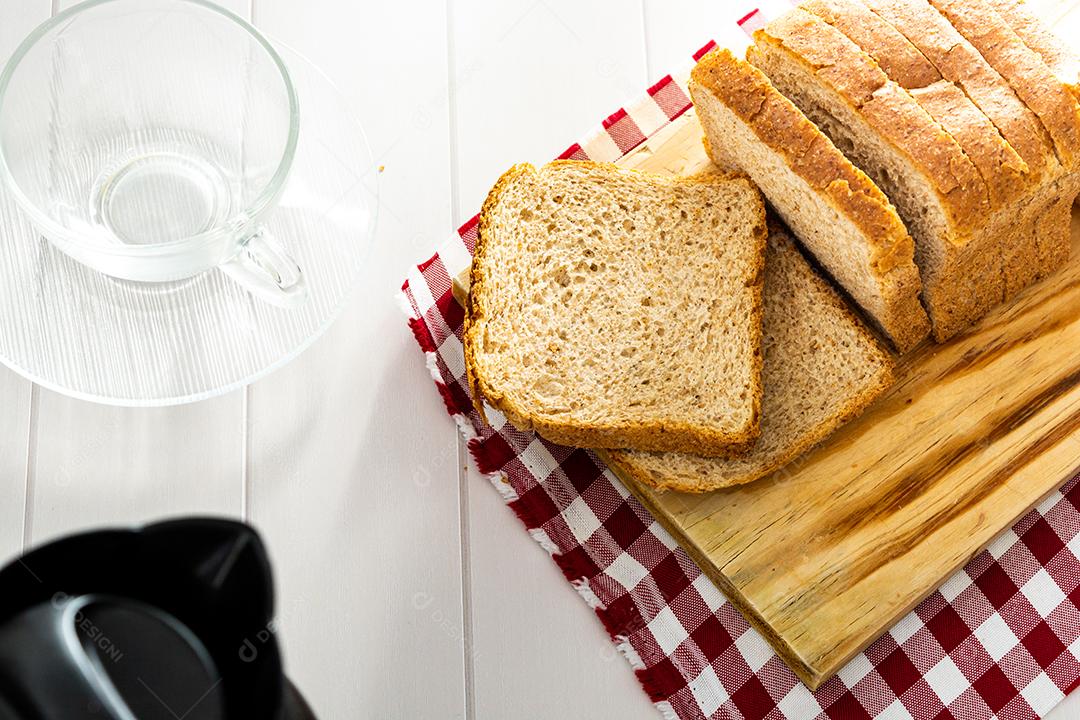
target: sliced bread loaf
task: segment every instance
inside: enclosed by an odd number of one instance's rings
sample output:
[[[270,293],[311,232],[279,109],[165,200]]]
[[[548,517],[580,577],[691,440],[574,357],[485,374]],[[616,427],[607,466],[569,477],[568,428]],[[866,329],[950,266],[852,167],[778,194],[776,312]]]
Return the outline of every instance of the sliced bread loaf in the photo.
[[[631,171],[607,164],[561,161],[537,169],[524,163],[506,172],[488,196],[481,213],[464,334],[466,368],[477,408],[485,400],[521,429],[532,429],[555,443],[588,447],[629,447],[715,455],[744,452],[758,435],[761,391],[761,286],[766,231],[761,193],[742,175],[710,174],[680,179]]]
[[[1039,247],[1032,220],[1055,199],[1046,189],[1061,173],[1051,146],[1043,149],[1041,174],[1050,163],[1058,169],[1044,176],[1022,200],[992,209],[986,184],[955,140],[909,93],[887,77],[875,61],[835,27],[798,8],[758,31],[747,56],[889,195],[916,242],[915,256],[922,275],[924,303],[933,321],[935,338],[942,342],[962,330],[1011,295],[1053,269],[1048,259],[1062,255],[1056,249]],[[1003,91],[1018,112],[1031,114],[995,72],[981,61],[987,73],[999,78],[990,95]],[[985,193],[986,204],[976,213],[977,202],[963,197],[972,190],[970,166]],[[957,52],[975,51],[942,16],[930,8],[957,39]],[[965,178],[946,193],[948,174]],[[912,138],[936,134],[938,143],[916,142]],[[950,67],[961,87],[966,74]],[[934,63],[944,77],[950,77],[941,64]],[[932,106],[941,98],[923,99]],[[919,44],[905,32],[910,42]]]
[[[842,32],[872,58],[886,75],[906,89],[916,102],[954,138],[974,165],[987,187],[992,210],[1007,208],[1014,210],[1036,190],[1042,178],[1031,170],[988,118],[955,83],[942,78],[935,67],[894,27],[857,0],[808,0],[799,7],[816,15]],[[1029,227],[1015,226],[995,244],[1000,245],[1003,296],[1008,297],[1032,282],[1042,266],[1032,258],[1038,258],[1038,239]]]
[[[891,384],[893,360],[848,308],[833,288],[811,268],[789,237],[778,228],[771,228],[765,268],[763,397],[761,436],[749,455],[733,459],[706,458],[687,454],[612,450],[601,455],[616,474],[655,487],[696,493],[751,482],[783,467],[860,413]]]
[[[1038,54],[1029,48],[987,0],[931,0],[931,3],[1009,84],[1017,95],[1040,120],[1053,141],[1059,162],[1065,168],[1075,168],[1080,157],[1080,109],[1072,92],[1061,82]]]
[[[934,65],[944,78],[959,85],[1000,131],[1002,135],[1036,174],[1060,169],[1051,140],[1035,115],[1018,97],[1005,79],[995,71],[977,49],[925,0],[859,0],[903,35]]]
[[[943,79],[936,69],[903,35],[857,0],[808,0],[799,6],[835,27],[872,58],[888,78],[902,86],[957,142],[973,163],[987,186],[991,207],[999,207],[1014,202],[1031,190],[1038,180],[1024,161],[1000,134],[993,124],[955,83]]]
[[[1027,46],[1039,54],[1059,79],[1064,84],[1076,95],[1080,96],[1080,58],[1068,47],[1040,20],[1027,7],[1023,0],[989,0],[997,12],[1006,20]]]
[[[1064,169],[1058,158],[1059,152],[1041,119],[1021,99],[1010,83],[950,21],[925,0],[859,0],[912,42],[947,80],[958,85],[996,127],[1007,142],[1027,164],[1030,188],[1020,199],[1010,200],[1004,195],[1005,204],[989,216],[976,246],[997,244],[1001,248],[1004,283],[1003,299],[1008,299],[1033,282],[1055,270],[1061,263],[1056,259],[1068,255],[1067,233],[1047,234],[1038,230],[1033,220],[1058,199],[1052,192]],[[989,5],[981,4],[987,16],[983,21],[967,16],[966,20],[971,37],[982,36],[981,26],[992,28],[1000,35],[1008,35],[1007,30]],[[1007,54],[994,49],[994,41],[984,38],[980,43],[1006,67],[1011,65]],[[1031,77],[1025,84],[1025,92],[1031,92],[1047,79],[1044,73],[1040,78]],[[1018,47],[1013,37],[1012,48]]]
[[[690,89],[706,137],[710,155],[719,156],[748,173],[807,248],[903,352],[913,347],[929,333],[929,322],[919,300],[921,286],[913,258],[913,242],[886,196],[859,170],[790,101],[781,95],[758,69],[721,48],[702,59],[692,73]]]
[[[971,253],[975,267],[958,267],[959,249],[983,226],[989,213],[988,189],[972,163],[953,138],[903,88],[888,79],[872,59],[835,28],[808,12],[796,8],[755,33],[755,42],[746,57],[769,77],[773,84],[820,127],[842,151],[877,183],[891,200],[915,241],[915,258],[921,272],[924,303],[932,321],[936,339],[943,340],[1001,302],[1005,292],[1001,253]]]
[[[818,95],[845,104],[838,112],[849,112],[865,119],[884,142],[905,159],[893,171],[911,177],[909,193],[937,199],[928,201],[937,206],[943,220],[961,226],[979,222],[989,208],[987,188],[974,166],[954,139],[897,84],[889,79],[871,58],[841,32],[811,13],[796,7],[755,33],[755,45],[748,50],[748,58],[764,70],[778,87],[784,91],[771,71],[781,75],[809,76],[816,79],[802,88],[800,95]],[[800,101],[785,91],[797,106]]]

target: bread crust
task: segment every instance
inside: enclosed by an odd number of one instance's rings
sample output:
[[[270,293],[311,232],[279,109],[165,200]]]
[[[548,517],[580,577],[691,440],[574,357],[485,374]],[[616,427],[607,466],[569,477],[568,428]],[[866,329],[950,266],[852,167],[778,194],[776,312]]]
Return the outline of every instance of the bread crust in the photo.
[[[902,88],[886,76],[872,59],[838,30],[814,15],[796,8],[753,33],[756,45],[770,45],[809,69],[855,111],[861,115],[893,149],[930,180],[944,209],[958,233],[952,242],[962,242],[962,230],[983,226],[989,210],[989,193],[986,185],[970,160],[952,136],[936,121]],[[753,46],[747,57],[755,64]]]
[[[705,478],[690,478],[673,473],[659,477],[636,462],[633,454],[620,450],[597,451],[598,456],[623,480],[663,490],[672,490],[689,493],[702,493],[752,482],[774,473],[819,444],[838,428],[857,417],[894,383],[894,359],[827,281],[810,268],[813,281],[822,291],[821,300],[840,312],[867,344],[881,369],[872,385],[862,389],[845,403],[839,412],[802,437],[781,455],[769,462],[738,478],[711,479]],[[799,253],[797,245],[788,238],[789,251]]]
[[[1028,107],[1039,119],[1053,141],[1060,164],[1067,168],[1076,168],[1080,147],[1080,110],[1075,97],[1057,78],[1039,55],[1030,50],[987,0],[930,0],[930,2],[1009,84]]]
[[[857,0],[807,0],[798,6],[835,27],[876,60],[888,77],[906,89],[925,87],[941,80],[941,75],[919,50],[893,27],[884,21]]]
[[[1037,52],[1058,78],[1075,96],[1080,97],[1080,58],[1058,38],[1055,34],[1027,9],[1026,4],[1023,0],[989,0],[995,9],[1028,47]]]
[[[1033,188],[1038,180],[1024,161],[1000,134],[994,125],[957,85],[943,79],[937,69],[897,30],[857,0],[807,0],[800,7],[817,16],[840,31],[872,58],[884,74],[909,92],[912,96],[955,140],[972,161],[987,187],[991,206],[996,209],[1018,200]]]
[[[1053,173],[1060,169],[1051,141],[1038,119],[1019,98],[1008,84],[986,61],[978,51],[953,28],[951,24],[924,0],[858,0],[908,39],[937,69],[944,79],[957,83],[993,123],[1005,139],[1027,164],[1033,174],[1042,176],[1045,172]]]
[[[784,159],[789,168],[820,193],[837,212],[848,218],[863,232],[872,250],[872,271],[878,278],[886,310],[885,316],[876,318],[901,353],[909,350],[926,337],[930,329],[929,321],[918,299],[921,285],[913,260],[913,241],[886,196],[863,172],[854,166],[803,113],[774,87],[760,70],[734,56],[727,49],[718,49],[703,57],[691,73],[690,93],[697,100],[702,92],[710,93],[735,113],[765,145]],[[712,159],[715,151],[705,139],[706,152]]]
[[[942,80],[922,88],[913,88],[908,91],[921,106],[950,133],[972,161],[988,188],[991,210],[997,210],[1017,201],[1037,185],[1038,177],[1032,173],[1026,163],[1004,139],[990,121],[954,83]]]
[[[672,177],[588,161],[560,160],[547,164],[548,168],[570,166],[604,174],[624,173],[667,184],[741,182],[759,196],[760,214],[753,227],[756,263],[746,284],[751,290],[750,343],[756,350],[752,355],[751,419],[743,431],[732,433],[671,418],[663,422],[637,422],[607,425],[552,421],[524,407],[486,380],[477,361],[477,345],[487,311],[487,282],[485,260],[492,234],[491,219],[506,192],[525,175],[539,172],[529,163],[518,164],[506,171],[495,184],[483,204],[478,223],[478,233],[470,276],[470,289],[463,327],[463,340],[466,374],[474,405],[485,422],[484,401],[498,410],[518,429],[534,431],[550,441],[568,446],[595,448],[627,447],[655,451],[675,451],[722,457],[734,457],[748,452],[759,437],[762,392],[761,373],[762,360],[761,345],[762,295],[765,244],[767,239],[765,209],[757,189],[744,174],[717,171],[688,177]]]

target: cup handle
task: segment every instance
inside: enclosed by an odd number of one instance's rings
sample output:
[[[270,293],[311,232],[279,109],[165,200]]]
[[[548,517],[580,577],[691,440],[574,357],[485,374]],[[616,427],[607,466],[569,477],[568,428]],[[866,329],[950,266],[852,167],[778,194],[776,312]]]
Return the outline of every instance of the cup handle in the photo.
[[[307,298],[307,288],[300,267],[265,228],[260,228],[246,241],[237,255],[219,267],[232,279],[261,300],[283,308],[292,308],[298,306]]]

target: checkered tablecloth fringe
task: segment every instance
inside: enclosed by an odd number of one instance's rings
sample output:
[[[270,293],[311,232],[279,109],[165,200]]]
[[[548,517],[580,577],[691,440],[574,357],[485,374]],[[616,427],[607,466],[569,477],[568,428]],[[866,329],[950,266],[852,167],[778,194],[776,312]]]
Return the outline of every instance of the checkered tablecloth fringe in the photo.
[[[1031,720],[1045,714],[1080,682],[1080,478],[1074,478],[1017,523],[818,690],[811,693],[609,470],[589,451],[559,446],[516,429],[491,408],[485,424],[471,404],[460,341],[464,312],[452,295],[452,278],[468,266],[476,241],[476,221],[473,217],[429,260],[410,270],[399,297],[446,408],[463,432],[478,469],[489,477],[513,511],[598,616],[661,713],[680,720],[708,718],[763,720],[914,718],[921,720]],[[569,147],[560,157],[614,162],[691,107],[685,83],[689,67],[654,84],[640,101],[609,115],[591,135]],[[764,22],[762,11],[742,18],[747,27]],[[694,59],[716,45],[710,42]]]

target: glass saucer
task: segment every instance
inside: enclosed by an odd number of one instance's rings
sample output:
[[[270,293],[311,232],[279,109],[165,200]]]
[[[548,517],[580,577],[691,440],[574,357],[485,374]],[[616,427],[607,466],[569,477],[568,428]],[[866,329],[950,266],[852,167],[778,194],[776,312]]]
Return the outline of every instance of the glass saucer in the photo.
[[[340,313],[357,282],[373,238],[377,201],[377,171],[362,128],[354,121],[341,94],[324,74],[293,49],[272,41],[287,65],[299,95],[301,122],[296,158],[280,202],[264,224],[303,269],[309,296],[299,307],[284,310],[253,297],[216,269],[182,281],[154,284],[114,279],[73,261],[37,233],[6,192],[0,187],[0,360],[20,374],[52,390],[75,397],[113,405],[156,406],[179,404],[211,397],[244,386],[291,360],[311,344]]]

